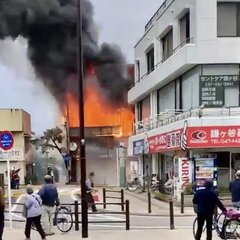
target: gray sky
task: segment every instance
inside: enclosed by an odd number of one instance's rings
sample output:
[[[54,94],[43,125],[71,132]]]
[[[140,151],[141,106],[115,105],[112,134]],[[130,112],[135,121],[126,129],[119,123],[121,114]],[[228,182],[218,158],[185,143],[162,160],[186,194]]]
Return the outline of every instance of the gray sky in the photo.
[[[23,40],[19,42],[12,43],[9,39],[0,43],[0,81],[1,85],[0,104],[0,108],[21,108],[29,112],[32,117],[32,127],[33,131],[40,133],[47,128],[53,127],[61,121],[58,115],[57,104],[51,95],[47,93],[46,89],[37,81],[33,70],[27,61],[26,42]],[[144,31],[144,26],[164,0],[91,0],[94,6],[95,12],[95,19],[99,29],[99,41],[118,44],[121,48],[128,62],[134,63],[134,51],[133,47],[142,35]]]

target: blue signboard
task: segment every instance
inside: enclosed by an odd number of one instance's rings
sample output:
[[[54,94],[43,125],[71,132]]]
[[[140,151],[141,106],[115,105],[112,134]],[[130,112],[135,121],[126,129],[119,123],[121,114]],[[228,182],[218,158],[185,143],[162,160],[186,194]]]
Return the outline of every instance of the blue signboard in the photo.
[[[8,131],[3,131],[2,133],[1,131],[0,138],[0,148],[4,150],[10,150],[13,146],[14,142],[14,138],[12,133]]]
[[[144,154],[144,144],[145,146],[144,141],[144,139],[141,139],[141,140],[133,142],[133,155],[140,155]]]

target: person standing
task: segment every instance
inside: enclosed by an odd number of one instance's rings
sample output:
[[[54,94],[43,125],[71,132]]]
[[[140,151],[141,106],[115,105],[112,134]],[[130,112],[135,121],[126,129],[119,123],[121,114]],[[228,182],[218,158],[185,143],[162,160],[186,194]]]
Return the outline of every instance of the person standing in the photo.
[[[92,171],[89,175],[89,179],[87,179],[85,183],[86,189],[86,198],[88,202],[89,206],[91,206],[92,210],[92,212],[97,212],[97,210],[94,200],[92,193],[94,192],[94,174]]]
[[[40,190],[38,194],[39,194],[42,200],[43,208],[42,214],[42,218],[43,228],[45,229],[46,235],[52,235],[54,234],[53,229],[52,231],[53,225],[51,219],[51,218],[55,211],[55,205],[59,207],[60,203],[58,196],[58,192],[56,187],[52,182],[52,177],[48,175],[44,176],[45,184]]]
[[[25,211],[26,222],[25,231],[25,235],[27,240],[30,240],[31,229],[32,223],[34,224],[42,239],[42,240],[46,240],[46,236],[44,231],[43,230],[41,223],[42,205],[42,201],[39,195],[33,193],[32,187],[29,184],[26,189],[27,194],[25,197],[25,205],[24,203]]]
[[[229,189],[231,193],[232,197],[232,203],[234,207],[239,208],[240,208],[240,170],[237,170],[235,174],[235,180],[231,181],[229,185]]]
[[[204,223],[206,220],[207,232],[207,240],[212,240],[212,226],[214,210],[217,206],[225,213],[226,209],[223,205],[219,199],[217,195],[212,189],[213,185],[211,181],[206,180],[204,184],[205,189],[199,190],[196,193],[193,199],[193,204],[198,206],[197,207],[197,212],[198,226],[196,235],[195,240],[200,240],[201,238]]]
[[[5,219],[4,214],[5,207],[4,198],[4,193],[2,188],[0,188],[0,240],[2,240],[2,237],[4,229],[4,217]]]

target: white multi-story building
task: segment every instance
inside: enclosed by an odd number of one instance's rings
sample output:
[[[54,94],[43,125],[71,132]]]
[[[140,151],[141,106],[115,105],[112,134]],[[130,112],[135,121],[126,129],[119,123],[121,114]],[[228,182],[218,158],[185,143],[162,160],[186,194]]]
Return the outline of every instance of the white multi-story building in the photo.
[[[212,178],[218,182],[218,186],[226,186],[230,179],[234,177],[234,171],[240,167],[240,110],[239,106],[240,34],[240,0],[166,0],[146,25],[144,34],[135,47],[135,85],[128,92],[128,103],[135,104],[135,133],[129,140],[129,155],[135,155],[139,157],[139,174],[146,175],[157,174],[164,183],[169,177],[175,178],[175,189],[181,189],[182,185],[195,181],[201,184],[201,179]]]

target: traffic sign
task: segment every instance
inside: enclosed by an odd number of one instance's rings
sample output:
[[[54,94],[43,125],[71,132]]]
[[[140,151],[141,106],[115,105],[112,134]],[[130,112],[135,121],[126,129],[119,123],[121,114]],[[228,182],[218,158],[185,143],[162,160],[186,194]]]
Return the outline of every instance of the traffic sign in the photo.
[[[13,146],[14,142],[14,138],[13,134],[9,131],[2,131],[0,135],[0,148],[2,148],[4,150],[10,150]]]

